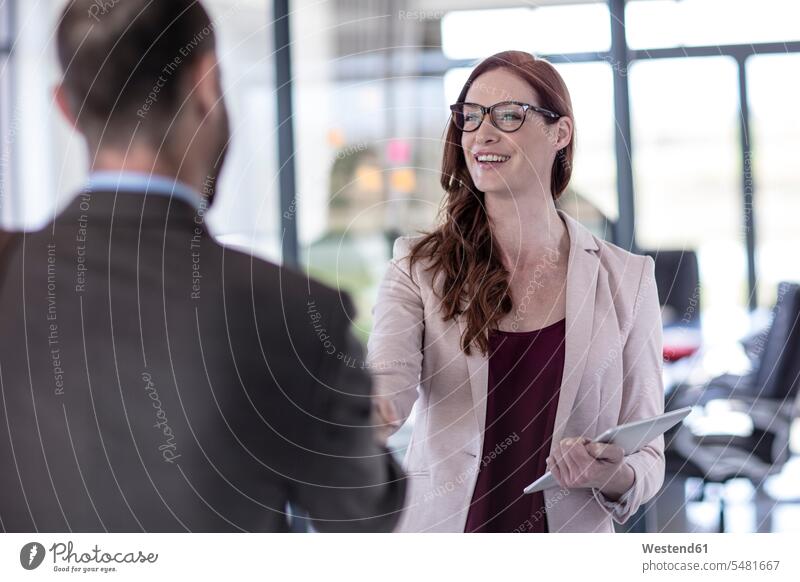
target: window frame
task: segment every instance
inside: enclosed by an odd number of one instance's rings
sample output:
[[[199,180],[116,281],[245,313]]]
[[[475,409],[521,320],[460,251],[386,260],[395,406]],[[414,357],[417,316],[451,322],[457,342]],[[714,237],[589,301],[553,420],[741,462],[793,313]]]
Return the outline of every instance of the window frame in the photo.
[[[610,15],[611,47],[606,51],[539,55],[553,63],[607,62],[612,66],[614,89],[613,102],[616,125],[615,138],[617,177],[617,194],[619,217],[611,236],[615,243],[636,252],[634,192],[632,161],[635,150],[631,145],[631,128],[628,73],[631,62],[657,59],[673,59],[715,56],[727,56],[737,63],[740,123],[739,139],[741,154],[741,225],[744,231],[747,262],[748,296],[747,306],[750,311],[756,310],[758,302],[756,255],[757,236],[755,215],[757,211],[754,185],[758,182],[751,163],[752,153],[748,137],[751,133],[748,103],[747,59],[756,55],[800,53],[800,41],[704,46],[685,46],[651,49],[632,49],[627,45],[625,11],[627,0],[607,0]],[[476,66],[473,59],[451,59],[445,56],[440,48],[421,51],[416,57],[417,74],[425,76],[442,76],[451,69]],[[370,67],[357,65],[366,57],[354,56],[340,59],[334,64],[333,81],[354,81],[368,79]],[[387,57],[390,67],[385,76],[389,79],[409,74],[407,70],[397,67],[390,53]],[[387,52],[391,53],[396,49],[388,48]],[[281,212],[288,210],[282,207]]]

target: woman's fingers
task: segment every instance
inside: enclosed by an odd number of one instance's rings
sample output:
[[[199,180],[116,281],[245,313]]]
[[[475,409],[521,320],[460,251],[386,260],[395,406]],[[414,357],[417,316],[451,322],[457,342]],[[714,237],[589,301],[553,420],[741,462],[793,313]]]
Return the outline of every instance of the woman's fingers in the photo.
[[[576,439],[569,438],[561,440],[562,459],[562,463],[565,470],[567,483],[571,487],[576,487],[576,485],[579,480],[581,469],[575,458],[574,447],[581,446]]]
[[[568,459],[568,452],[573,439],[562,439],[553,446],[553,453],[551,456],[551,464],[556,468],[558,476],[557,479],[562,487],[571,488],[574,478],[573,472],[574,468],[571,460]],[[556,472],[551,471],[556,477]]]
[[[587,450],[592,444],[587,437],[573,437],[564,439],[554,445],[552,455],[548,459],[548,468],[562,487],[570,488],[585,487],[591,486],[597,470],[597,458]],[[609,451],[610,455],[614,451]]]
[[[563,460],[563,453],[561,443],[557,442],[553,447],[551,456],[548,457],[547,462],[548,469],[549,469],[561,487],[566,488],[568,487],[567,481],[568,479],[568,474],[566,474],[566,467]]]
[[[594,474],[596,466],[594,458],[587,453],[586,447],[589,442],[585,437],[575,438],[569,450],[569,460],[573,469],[572,473],[573,477],[573,487],[584,487],[589,486]]]
[[[558,463],[554,454],[547,458],[547,467],[560,486],[563,488],[568,488],[565,482]]]
[[[374,398],[373,402],[375,410],[380,420],[385,424],[395,426],[399,421],[399,417],[394,403],[390,400],[382,398]]]
[[[588,439],[586,442],[582,441],[570,448],[570,456],[573,466],[577,468],[574,474],[574,485],[580,487],[585,487],[590,486],[592,481],[596,475],[597,464],[595,458],[590,455],[587,451]]]
[[[617,464],[621,463],[624,457],[624,451],[621,447],[612,444],[598,443],[590,443],[586,448],[589,455],[598,460],[599,461],[605,461],[613,464]]]
[[[389,437],[393,434],[400,424],[399,417],[395,406],[393,402],[389,400],[380,398],[373,398],[372,404],[373,416],[373,423],[379,444],[386,446]]]
[[[613,474],[624,461],[624,450],[614,444],[594,443],[585,437],[573,437],[562,439],[553,445],[552,453],[547,460],[547,467],[561,487],[566,488],[593,487],[601,487],[605,485]]]

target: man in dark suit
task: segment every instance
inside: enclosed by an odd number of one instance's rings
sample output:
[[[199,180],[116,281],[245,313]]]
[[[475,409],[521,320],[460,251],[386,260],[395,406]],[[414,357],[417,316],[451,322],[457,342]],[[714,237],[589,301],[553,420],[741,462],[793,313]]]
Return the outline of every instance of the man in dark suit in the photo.
[[[404,476],[371,424],[371,385],[360,347],[349,331],[352,309],[347,297],[293,272],[219,245],[207,233],[205,221],[229,137],[214,43],[214,28],[202,6],[194,0],[124,0],[100,5],[94,0],[72,0],[64,10],[56,36],[64,77],[54,96],[62,112],[86,138],[91,162],[89,182],[71,204],[41,231],[12,234],[0,258],[0,529],[7,532],[52,531],[287,531],[286,504],[302,509],[320,531],[390,531],[398,520],[405,494]]]

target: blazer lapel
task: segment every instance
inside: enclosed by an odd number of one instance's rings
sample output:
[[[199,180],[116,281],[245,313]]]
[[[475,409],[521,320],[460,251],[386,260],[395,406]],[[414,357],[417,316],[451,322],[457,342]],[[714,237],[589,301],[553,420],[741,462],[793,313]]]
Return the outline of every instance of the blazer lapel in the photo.
[[[566,424],[570,417],[586,364],[588,352],[591,345],[593,328],[599,259],[596,252],[599,248],[587,229],[559,210],[568,228],[571,242],[567,277],[564,364],[563,374],[551,446],[562,438]]]
[[[565,343],[564,368],[551,446],[561,438],[570,415],[582,378],[592,337],[599,259],[596,253],[598,247],[588,230],[559,209],[559,214],[563,219],[570,235],[570,248],[567,273]],[[480,439],[477,455],[482,452],[486,415],[486,403],[488,384],[488,358],[476,349],[472,349],[470,355],[465,354],[473,403],[473,410]],[[460,334],[464,334],[466,327],[464,314],[457,318]]]

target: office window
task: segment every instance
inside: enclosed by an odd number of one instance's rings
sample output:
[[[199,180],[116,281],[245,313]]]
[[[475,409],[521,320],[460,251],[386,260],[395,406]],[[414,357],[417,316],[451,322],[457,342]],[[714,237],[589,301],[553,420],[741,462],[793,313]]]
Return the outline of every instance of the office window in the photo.
[[[610,46],[609,12],[606,3],[571,5],[454,11],[445,15],[442,20],[442,48],[445,55],[453,59],[484,58],[494,53],[512,48],[537,53],[571,53],[607,50]]]
[[[406,19],[402,4],[374,5],[345,3],[348,17],[357,17],[357,23],[348,19],[340,26],[335,25],[342,17],[332,3],[296,8],[293,33],[297,40],[293,46],[297,189],[297,214],[301,265],[311,275],[345,291],[354,299],[358,313],[354,330],[365,341],[371,328],[371,311],[379,284],[389,260],[395,237],[432,228],[442,196],[439,180],[443,131],[449,116],[441,77],[421,76],[414,66],[399,72],[392,64],[416,62],[436,13],[426,14],[426,21]],[[386,42],[391,35],[402,39],[394,49]],[[379,49],[372,46],[376,39],[385,39]],[[347,47],[352,47],[353,54],[339,54]]]
[[[702,309],[709,334],[715,329],[714,322],[725,325],[735,321],[733,314],[742,312],[746,303],[747,291],[741,184],[741,159],[739,142],[738,87],[736,64],[731,58],[705,58],[645,61],[633,63],[630,70],[633,160],[636,201],[636,231],[639,245],[645,249],[690,249],[698,252],[702,290]]]
[[[610,233],[606,229],[603,218],[614,220],[618,218],[618,202],[617,198],[614,135],[616,128],[614,117],[612,68],[606,62],[559,64],[555,66],[564,79],[570,92],[575,118],[577,147],[570,187],[562,197],[561,202],[566,210],[601,237],[610,239]]]
[[[371,326],[371,310],[379,283],[390,256],[392,242],[398,236],[432,228],[442,196],[439,184],[442,135],[448,116],[443,103],[441,78],[416,78],[404,80],[343,81],[327,84],[299,81],[296,102],[310,102],[325,93],[327,107],[318,108],[310,118],[297,118],[298,201],[301,262],[310,274],[347,291],[355,300],[358,310],[357,330],[364,340]]]
[[[276,261],[280,261],[280,216],[277,174],[275,90],[274,86],[273,33],[271,25],[271,2],[242,2],[238,0],[207,0],[206,4],[215,23],[226,104],[229,110],[232,139],[216,200],[208,216],[211,231],[224,243],[253,251],[257,255]]]
[[[10,52],[12,39],[11,5],[8,1],[0,5],[0,226],[10,225],[12,218],[12,193],[11,189],[12,179],[12,150],[17,131],[17,125],[12,104],[11,83],[12,78]]]
[[[800,77],[792,72],[800,70],[800,54],[750,57],[747,62],[747,74],[752,136],[752,170],[754,178],[754,204],[757,244],[757,272],[759,287],[759,304],[768,306],[775,302],[777,283],[786,280],[800,282],[800,263],[797,259],[797,251],[800,246],[798,231],[798,218],[800,214],[800,168],[797,163],[797,149],[800,142],[800,113],[797,108],[800,98]]]
[[[637,0],[626,3],[626,29],[629,46],[633,49],[644,49],[668,47],[789,41],[800,40],[800,28],[796,25],[800,19],[800,3],[794,0],[680,0]]]
[[[215,205],[209,215],[210,228],[225,242],[252,249],[260,255],[276,258],[280,257],[277,185],[275,177],[273,62],[270,58],[272,31],[269,25],[270,2],[243,2],[235,0],[208,0],[206,4],[215,22],[226,99],[231,115],[232,142]],[[0,106],[2,112],[2,152],[13,148],[13,157],[3,156],[3,181],[13,185],[13,194],[4,205],[2,219],[16,227],[34,228],[45,223],[69,201],[85,179],[87,163],[83,142],[61,118],[52,100],[51,90],[60,73],[56,60],[53,34],[62,3],[49,3],[46,10],[36,3],[18,2],[20,28],[15,39],[15,85],[9,88],[6,62],[0,54],[0,90],[5,91]],[[13,93],[14,111],[9,111],[8,91]],[[14,140],[8,140],[9,128],[14,130]],[[9,182],[6,165],[14,172]],[[0,10],[6,9],[9,2],[3,2]]]
[[[591,63],[559,63],[554,65],[564,79],[572,97],[577,139],[577,147],[570,186],[560,199],[559,205],[600,237],[609,239],[611,235],[606,224],[607,220],[615,221],[618,217],[614,139],[615,124],[614,117],[612,68],[605,62]],[[447,72],[444,77],[444,91],[448,105],[456,100],[463,85],[471,72],[471,68],[456,68]]]
[[[357,331],[365,340],[371,327],[371,309],[396,236],[431,229],[443,196],[439,181],[443,133],[449,118],[448,105],[456,99],[471,69],[451,69],[442,79],[410,76],[399,79],[373,79],[350,81],[326,81],[314,63],[323,57],[309,52],[297,60],[296,100],[305,111],[312,107],[309,116],[297,117],[298,202],[301,251],[301,262],[310,274],[351,293],[358,308]],[[602,236],[608,236],[604,219],[617,217],[611,66],[606,63],[558,65],[572,93],[578,128],[578,151],[571,188],[562,198],[565,209]]]
[[[71,145],[66,122],[62,122],[52,98],[52,88],[59,76],[56,60],[53,33],[61,6],[51,2],[44,6],[28,2],[16,2],[18,12],[14,34],[13,70],[8,87],[12,109],[9,121],[15,133],[10,143],[11,190],[9,224],[15,228],[36,228],[45,224],[66,201],[66,196],[62,196],[62,190],[70,190],[77,186],[77,164],[72,163],[72,154],[78,144]],[[81,167],[85,162],[79,157]]]

